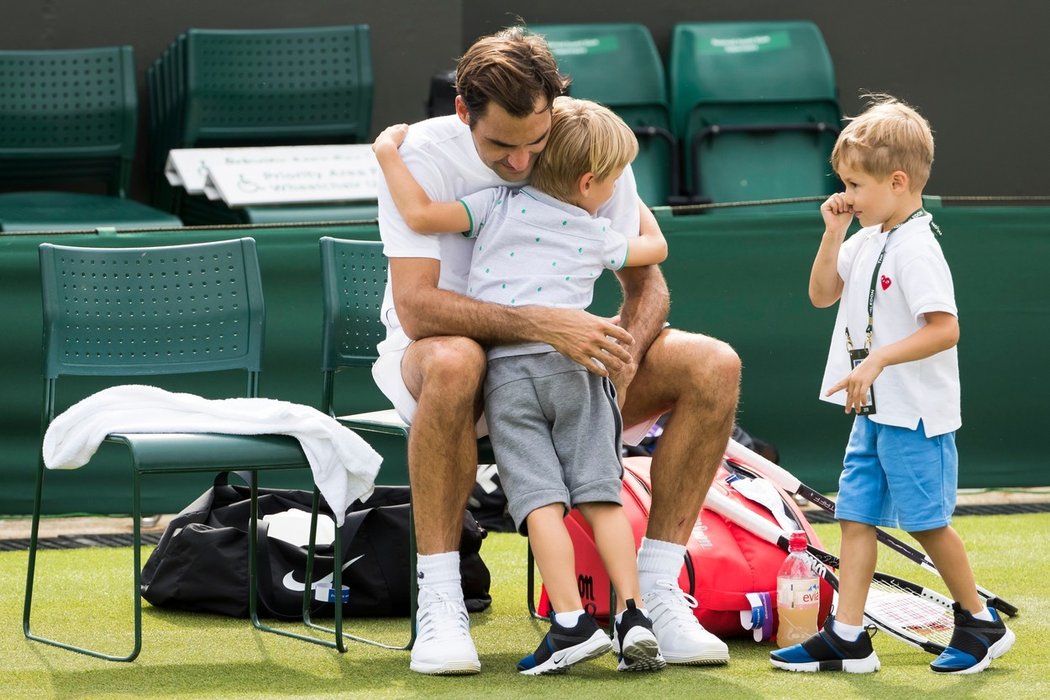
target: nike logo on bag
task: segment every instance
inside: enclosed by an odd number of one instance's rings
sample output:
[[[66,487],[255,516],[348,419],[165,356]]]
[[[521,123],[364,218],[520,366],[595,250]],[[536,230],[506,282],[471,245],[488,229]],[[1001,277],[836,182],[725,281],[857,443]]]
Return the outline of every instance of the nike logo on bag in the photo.
[[[305,584],[296,580],[294,576],[294,569],[285,575],[282,581],[283,586],[290,591],[301,592],[305,590]],[[332,583],[334,576],[334,572],[318,580],[311,585],[311,589],[316,589],[321,585]],[[346,571],[353,564],[365,555],[360,555],[342,565],[342,571]]]

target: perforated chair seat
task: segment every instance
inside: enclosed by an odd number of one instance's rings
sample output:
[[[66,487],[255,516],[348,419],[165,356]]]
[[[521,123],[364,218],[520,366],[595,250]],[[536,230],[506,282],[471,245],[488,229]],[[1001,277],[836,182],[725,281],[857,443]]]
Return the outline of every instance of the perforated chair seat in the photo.
[[[246,397],[257,398],[265,315],[261,281],[253,238],[207,243],[136,248],[87,248],[41,244],[39,249],[43,309],[44,391],[41,425],[44,432],[55,418],[57,388],[60,378],[68,376],[117,377],[121,378],[240,370],[247,374]],[[105,441],[126,447],[131,463],[130,509],[134,543],[132,548],[133,646],[127,654],[114,654],[35,634],[31,625],[40,517],[43,512],[45,472],[42,456],[38,462],[23,615],[23,633],[28,639],[107,660],[128,661],[137,658],[142,646],[141,584],[141,478],[147,474],[249,470],[250,504],[248,547],[248,608],[252,625],[258,629],[345,651],[342,632],[342,596],[335,596],[335,628],[322,627],[310,621],[311,590],[303,592],[303,622],[306,627],[335,635],[331,639],[270,627],[260,622],[257,596],[258,471],[311,467],[297,439],[281,435],[259,435],[114,432]],[[332,579],[336,591],[342,586],[341,535],[337,528],[333,544],[334,557]],[[306,578],[311,581],[315,548],[308,547]],[[315,486],[313,518],[317,518],[320,496]]]
[[[7,232],[78,230],[88,230],[105,227],[120,230],[179,227],[183,224],[177,216],[158,210],[135,201],[108,196],[69,192],[43,192],[12,192],[0,194],[0,231]]]

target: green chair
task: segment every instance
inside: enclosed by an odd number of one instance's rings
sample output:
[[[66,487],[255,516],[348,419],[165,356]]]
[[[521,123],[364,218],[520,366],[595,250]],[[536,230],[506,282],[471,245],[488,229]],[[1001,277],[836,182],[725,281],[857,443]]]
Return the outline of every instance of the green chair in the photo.
[[[55,417],[58,380],[64,377],[141,377],[238,370],[247,372],[247,397],[257,397],[264,327],[264,305],[254,239],[246,238],[231,241],[145,248],[77,248],[43,243],[39,249],[44,307],[44,402],[41,424],[46,428]],[[249,552],[249,607],[252,624],[259,629],[346,651],[342,635],[342,596],[335,595],[334,641],[261,624],[257,610],[257,471],[276,469],[310,469],[297,439],[279,435],[250,436],[222,434],[139,433],[107,435],[106,442],[126,449],[131,461],[131,512],[133,527],[134,644],[129,654],[113,654],[37,635],[31,628],[40,517],[44,509],[45,468],[42,457],[38,464],[22,626],[26,638],[107,660],[132,661],[141,651],[140,481],[143,475],[249,470],[251,494]],[[337,528],[333,545],[335,554],[333,590],[341,591],[341,539]],[[310,586],[304,592],[304,622],[313,629],[326,630],[309,621]],[[313,547],[308,556],[307,576],[312,575]],[[319,508],[319,492],[314,488],[314,515]]]
[[[192,223],[280,223],[290,221],[327,221],[375,218],[375,204],[363,211],[361,204],[333,204],[329,206],[248,207],[234,210],[200,196],[187,197],[167,185],[162,174],[170,149],[252,146],[365,143],[370,136],[373,89],[370,30],[366,24],[341,26],[283,29],[190,29],[178,36],[146,73],[150,104],[157,114],[150,119],[150,167],[155,189],[155,202],[182,214],[188,200],[194,200],[194,206],[186,208],[185,221]]]
[[[323,298],[322,357],[323,384],[321,409],[364,437],[386,435],[404,439],[407,445],[410,428],[393,409],[347,415],[338,415],[336,405],[336,374],[345,368],[370,368],[378,357],[376,346],[387,335],[380,314],[387,282],[387,264],[380,241],[343,240],[325,236],[320,239]],[[394,645],[346,634],[348,638],[391,649],[410,649],[416,637],[415,619],[417,603],[416,599],[415,540],[414,524],[410,524],[410,619],[411,629],[409,641],[402,645]],[[479,462],[494,462],[489,440],[485,438],[478,441]]]
[[[0,195],[0,231],[75,230],[104,227],[126,229],[182,226],[178,217],[127,199],[136,144],[137,104],[134,60],[130,46],[67,50],[0,51],[0,186],[11,191]],[[104,188],[105,194],[53,191],[55,187],[84,189],[89,185]]]
[[[681,23],[674,27],[670,59],[671,99],[675,131],[683,147],[684,188],[699,201],[730,202],[820,196],[834,192],[838,184],[828,161],[841,121],[833,65],[819,28],[809,22],[745,22],[737,23]]]
[[[561,71],[573,78],[568,93],[575,97],[596,101],[616,112],[633,129],[639,140],[639,154],[632,166],[641,198],[648,206],[662,206],[679,190],[676,140],[672,134],[669,100],[663,63],[648,28],[640,24],[560,24],[530,26],[530,31],[545,37]]]

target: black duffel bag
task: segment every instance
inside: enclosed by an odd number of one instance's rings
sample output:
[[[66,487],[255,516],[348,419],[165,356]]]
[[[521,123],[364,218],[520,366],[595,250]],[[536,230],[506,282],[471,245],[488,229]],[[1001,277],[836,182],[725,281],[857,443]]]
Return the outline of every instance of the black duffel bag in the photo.
[[[172,520],[143,568],[141,593],[154,606],[243,617],[248,617],[248,529],[251,496],[247,485],[229,483],[229,472],[218,473],[213,486]],[[365,503],[355,502],[347,512],[342,529],[344,615],[360,617],[408,616],[409,612],[409,487],[377,486],[374,493]],[[259,616],[283,619],[301,618],[307,549],[267,535],[268,524],[261,518],[293,509],[310,513],[313,493],[305,490],[259,488],[258,505]],[[479,553],[485,532],[466,511],[460,549],[462,582],[467,608],[474,613],[491,605],[489,572]],[[334,616],[331,587],[334,556],[332,545],[317,546],[314,563],[312,617]],[[321,512],[332,516],[322,500]]]

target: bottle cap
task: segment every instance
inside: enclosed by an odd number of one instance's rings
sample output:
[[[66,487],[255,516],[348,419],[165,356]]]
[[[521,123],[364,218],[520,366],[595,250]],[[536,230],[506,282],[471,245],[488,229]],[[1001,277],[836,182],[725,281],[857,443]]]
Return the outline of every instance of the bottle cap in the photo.
[[[793,551],[805,550],[808,544],[808,539],[806,533],[800,530],[791,533],[789,541],[789,548]]]

